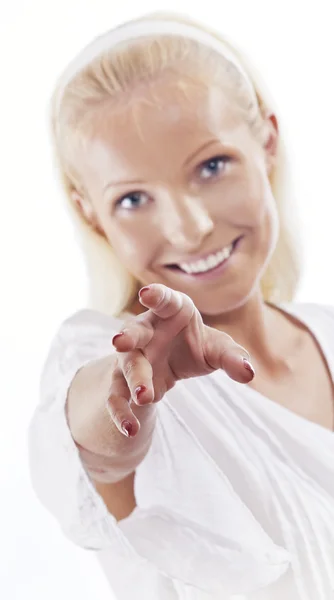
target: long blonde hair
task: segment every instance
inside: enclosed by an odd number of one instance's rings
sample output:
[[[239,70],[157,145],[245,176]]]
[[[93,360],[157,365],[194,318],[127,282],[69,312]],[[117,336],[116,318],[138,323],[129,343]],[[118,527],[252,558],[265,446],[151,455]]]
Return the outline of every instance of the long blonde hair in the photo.
[[[164,36],[154,46],[148,42],[133,43],[116,53],[110,52],[101,56],[70,81],[65,91],[59,108],[58,86],[52,98],[51,111],[51,129],[55,158],[61,183],[65,192],[66,206],[77,232],[84,256],[89,286],[89,306],[108,314],[118,315],[132,305],[138,284],[116,257],[109,242],[86,222],[72,199],[73,190],[80,188],[80,183],[70,163],[69,150],[74,136],[79,136],[80,124],[89,107],[97,107],[106,96],[115,97],[121,92],[131,90],[138,79],[138,74],[147,79],[152,78],[170,66],[171,61],[188,55],[194,49],[194,41],[185,39],[176,41],[173,37]],[[276,201],[280,225],[280,230],[277,245],[261,281],[261,287],[264,299],[269,302],[278,303],[291,301],[295,293],[300,273],[299,242],[296,238],[296,228],[293,215],[294,210],[288,166],[281,134],[280,136],[277,161],[270,177],[270,184]],[[258,109],[262,115],[268,111],[277,113],[269,94],[255,67],[218,33],[185,16],[167,13],[154,13],[138,19],[166,19],[181,23],[193,25],[227,44],[247,73],[254,87],[258,101]],[[201,56],[200,43],[197,54]],[[174,50],[178,43],[178,53]]]

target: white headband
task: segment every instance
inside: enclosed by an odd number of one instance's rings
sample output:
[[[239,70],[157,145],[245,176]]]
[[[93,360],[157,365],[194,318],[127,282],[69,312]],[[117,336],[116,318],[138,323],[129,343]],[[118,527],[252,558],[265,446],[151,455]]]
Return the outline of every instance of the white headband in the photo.
[[[227,44],[211,35],[211,34],[192,25],[166,20],[140,20],[140,21],[129,23],[116,28],[108,32],[96,39],[83,50],[69,65],[65,71],[59,82],[57,103],[59,108],[66,86],[70,83],[74,77],[94,60],[104,53],[120,45],[139,38],[152,37],[166,35],[173,35],[188,38],[198,42],[214,50],[223,56],[234,65],[241,75],[248,87],[253,100],[257,104],[256,93],[252,81],[239,61]]]

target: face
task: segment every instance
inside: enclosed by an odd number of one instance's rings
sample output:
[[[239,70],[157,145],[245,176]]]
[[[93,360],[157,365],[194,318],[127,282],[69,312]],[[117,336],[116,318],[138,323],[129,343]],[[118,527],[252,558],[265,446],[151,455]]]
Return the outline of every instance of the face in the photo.
[[[76,166],[83,183],[84,194],[73,193],[73,198],[87,219],[106,236],[120,260],[141,284],[161,283],[188,294],[203,315],[215,316],[237,308],[259,289],[259,282],[276,242],[277,234],[277,215],[268,177],[274,161],[277,134],[273,119],[267,119],[265,142],[258,141],[240,113],[219,89],[192,85],[184,94],[174,81],[164,79],[145,91],[146,101],[139,99],[125,106],[104,107],[94,119],[94,132],[89,141],[78,153]]]

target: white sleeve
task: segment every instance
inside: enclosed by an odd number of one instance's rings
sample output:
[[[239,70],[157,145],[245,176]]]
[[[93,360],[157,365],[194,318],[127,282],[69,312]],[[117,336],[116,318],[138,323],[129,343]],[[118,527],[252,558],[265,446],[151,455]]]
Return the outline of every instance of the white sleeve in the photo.
[[[42,373],[40,385],[40,401],[35,411],[29,430],[28,438],[30,470],[33,486],[41,502],[57,519],[66,535],[73,541],[81,546],[94,549],[100,549],[105,545],[113,527],[113,521],[106,508],[102,499],[96,491],[82,465],[77,448],[69,430],[65,414],[65,406],[68,390],[75,375],[80,368],[91,361],[108,355],[113,350],[111,341],[120,324],[117,320],[89,309],[77,313],[64,322],[52,342]]]
[[[30,470],[33,487],[41,503],[57,520],[66,536],[81,547],[98,551],[107,561],[107,570],[111,584],[119,599],[132,597],[135,588],[138,600],[177,600],[179,596],[173,579],[161,571],[158,565],[142,556],[135,547],[136,531],[131,526],[127,532],[127,518],[119,523],[108,511],[101,496],[97,492],[83,466],[76,446],[70,432],[65,414],[65,406],[69,387],[77,371],[88,362],[110,354],[112,337],[120,328],[120,321],[91,310],[85,310],[77,313],[63,323],[53,341],[42,372],[39,404],[33,416],[28,433],[28,443]],[[128,519],[136,524],[137,513],[137,508]]]

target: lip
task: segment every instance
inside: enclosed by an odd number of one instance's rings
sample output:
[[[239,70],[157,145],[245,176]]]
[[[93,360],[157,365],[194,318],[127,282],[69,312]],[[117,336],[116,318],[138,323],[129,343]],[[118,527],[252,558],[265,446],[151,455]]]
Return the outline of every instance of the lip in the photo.
[[[193,273],[187,273],[181,270],[176,268],[174,269],[169,266],[165,265],[165,268],[168,268],[171,273],[178,277],[186,278],[189,282],[193,281],[193,282],[205,280],[210,280],[215,279],[221,275],[230,265],[233,261],[235,257],[235,252],[239,247],[242,240],[244,236],[240,236],[232,242],[234,246],[230,255],[227,259],[226,259],[219,265],[210,270],[205,272]],[[208,257],[215,252],[212,252],[205,255],[201,255],[202,258]],[[201,258],[197,259],[200,260]]]

